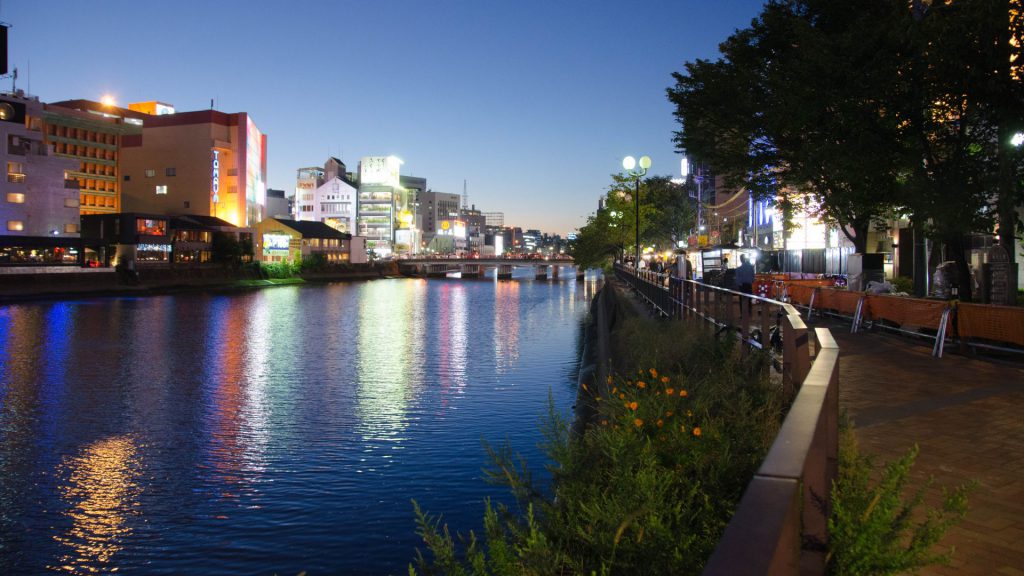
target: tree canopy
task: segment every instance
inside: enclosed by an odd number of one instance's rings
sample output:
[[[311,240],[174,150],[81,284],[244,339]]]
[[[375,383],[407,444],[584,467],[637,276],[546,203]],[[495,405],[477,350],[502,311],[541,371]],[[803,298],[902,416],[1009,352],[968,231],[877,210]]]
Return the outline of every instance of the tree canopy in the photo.
[[[681,128],[675,135],[676,148],[710,164],[730,185],[747,187],[757,198],[770,198],[782,204],[809,197],[825,222],[839,227],[860,251],[864,251],[871,223],[900,213],[928,226],[933,235],[947,240],[971,232],[992,230],[998,204],[1001,227],[1013,233],[1005,218],[1021,201],[1022,154],[1009,147],[1009,135],[1020,129],[1024,105],[1019,70],[1014,73],[1012,62],[1021,63],[1021,0],[956,0],[948,2],[865,0],[854,5],[828,0],[780,0],[769,2],[749,28],[739,30],[720,45],[721,59],[688,61],[667,92]]]

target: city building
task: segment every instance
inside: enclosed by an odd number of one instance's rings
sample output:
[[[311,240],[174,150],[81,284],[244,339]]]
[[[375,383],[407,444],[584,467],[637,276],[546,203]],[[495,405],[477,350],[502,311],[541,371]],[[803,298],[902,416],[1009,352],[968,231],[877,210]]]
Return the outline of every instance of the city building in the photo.
[[[504,227],[504,212],[482,212],[485,218],[487,227],[488,226]]]
[[[432,191],[426,191],[419,194],[418,219],[422,233],[422,239],[428,246],[436,235],[448,235],[447,231],[453,228],[452,223],[460,220],[460,209],[461,197],[457,194]],[[442,222],[447,222],[446,227],[442,230]]]
[[[79,182],[74,175],[80,166],[78,161],[54,152],[53,145],[46,142],[44,131],[44,106],[38,100],[20,94],[0,94],[0,148],[7,176],[1,181],[0,214],[0,264],[77,264],[80,257]]]
[[[144,114],[141,134],[122,136],[121,163],[121,197],[122,211],[162,214],[191,214],[216,217],[241,227],[251,227],[264,218],[266,200],[266,150],[267,140],[247,113],[225,113],[211,109],[189,112],[164,113],[155,115]],[[143,114],[132,109],[133,114]]]
[[[291,219],[292,209],[292,198],[287,197],[284,190],[271,189],[267,188],[267,202],[265,210],[265,218],[280,218]]]
[[[394,156],[361,158],[359,170],[359,195],[357,211],[357,228],[360,236],[366,237],[367,249],[377,257],[385,257],[395,254],[408,254],[417,252],[420,242],[420,232],[415,226],[415,216],[410,205],[410,190],[403,186],[400,174],[401,160]],[[407,183],[414,183],[425,188],[425,179],[418,178],[414,181],[406,180]],[[415,187],[411,193],[418,193]]]
[[[350,233],[356,229],[355,223],[357,211],[358,195],[357,185],[350,178],[345,165],[341,160],[331,157],[325,164],[324,168],[300,168],[297,175],[295,220],[322,222],[342,232]]]
[[[258,259],[265,262],[300,262],[315,255],[322,256],[326,263],[366,263],[365,239],[341,232],[321,222],[269,218],[256,225],[256,247],[255,252]]]
[[[46,104],[42,115],[46,142],[52,147],[56,155],[74,160],[78,164],[70,173],[71,177],[77,180],[80,194],[80,214],[93,214],[116,213],[122,210],[119,166],[124,137],[136,137],[142,133],[143,120],[147,114],[87,100],[69,100]]]
[[[253,229],[241,228],[221,219],[209,216],[193,215],[170,216],[161,214],[129,213],[87,215],[81,216],[84,257],[87,262],[96,262],[103,266],[116,266],[121,265],[131,268],[140,265],[198,264],[212,261],[215,234],[224,234],[239,242],[246,242],[252,245]]]

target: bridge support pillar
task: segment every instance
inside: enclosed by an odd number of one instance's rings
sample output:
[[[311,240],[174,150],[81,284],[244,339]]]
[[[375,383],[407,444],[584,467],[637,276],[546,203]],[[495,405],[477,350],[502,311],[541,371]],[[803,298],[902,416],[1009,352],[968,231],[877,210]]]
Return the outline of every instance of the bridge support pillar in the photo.
[[[559,277],[559,271],[560,267],[557,265],[552,265],[551,267],[551,271],[550,278],[553,280],[557,280]]]
[[[463,264],[461,270],[461,278],[479,278],[481,275],[481,266],[478,264]]]
[[[442,278],[446,277],[447,271],[447,265],[443,264],[428,264],[426,267],[426,276],[429,278]]]
[[[547,273],[548,265],[537,265],[535,268],[535,278],[538,280],[547,280]]]
[[[513,266],[509,264],[500,264],[497,269],[497,279],[502,280],[511,280],[512,278]]]
[[[578,266],[577,266],[575,270],[576,272],[576,281],[580,282],[584,281],[585,277],[585,271],[582,267]]]

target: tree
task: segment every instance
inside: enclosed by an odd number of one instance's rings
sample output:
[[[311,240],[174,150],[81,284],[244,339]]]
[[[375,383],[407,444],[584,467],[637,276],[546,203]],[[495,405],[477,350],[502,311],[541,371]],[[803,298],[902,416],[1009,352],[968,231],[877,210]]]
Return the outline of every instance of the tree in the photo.
[[[239,264],[243,252],[242,247],[236,236],[223,232],[214,232],[211,239],[211,257],[214,262],[230,265]]]
[[[690,185],[675,183],[667,176],[656,176],[646,180],[647,198],[642,198],[643,203],[650,208],[649,227],[645,236],[648,242],[659,246],[675,248],[679,242],[685,239],[696,224],[695,200],[690,197]]]
[[[685,64],[686,74],[675,73],[676,86],[667,92],[676,109],[675,116],[683,128],[674,135],[677,148],[709,162],[728,184],[746,186],[757,199],[768,198],[785,206],[809,198],[808,206],[827,223],[838,226],[860,252],[865,252],[869,226],[900,205],[903,159],[908,155],[897,135],[900,124],[883,105],[897,66],[890,50],[886,50],[888,22],[893,3],[883,0],[859,3],[856,9],[829,0],[794,0],[769,3],[751,28],[737,32],[721,45],[722,57],[718,62],[698,61]]]

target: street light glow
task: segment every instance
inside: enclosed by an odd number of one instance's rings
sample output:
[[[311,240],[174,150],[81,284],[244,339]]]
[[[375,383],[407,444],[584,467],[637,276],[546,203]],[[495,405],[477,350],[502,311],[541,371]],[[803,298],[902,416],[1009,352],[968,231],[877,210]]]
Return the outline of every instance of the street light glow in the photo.
[[[651,161],[650,157],[645,155],[640,158],[639,163],[641,169],[645,171],[649,169],[651,165]]]
[[[622,161],[622,165],[625,170],[629,171],[634,169],[636,165],[636,161],[634,157],[630,156],[626,156]]]
[[[101,97],[101,104],[112,107],[116,105],[116,101],[114,97],[110,94],[106,94]]]
[[[1010,143],[1015,147],[1020,147],[1024,142],[1024,132],[1016,132],[1012,137]]]

